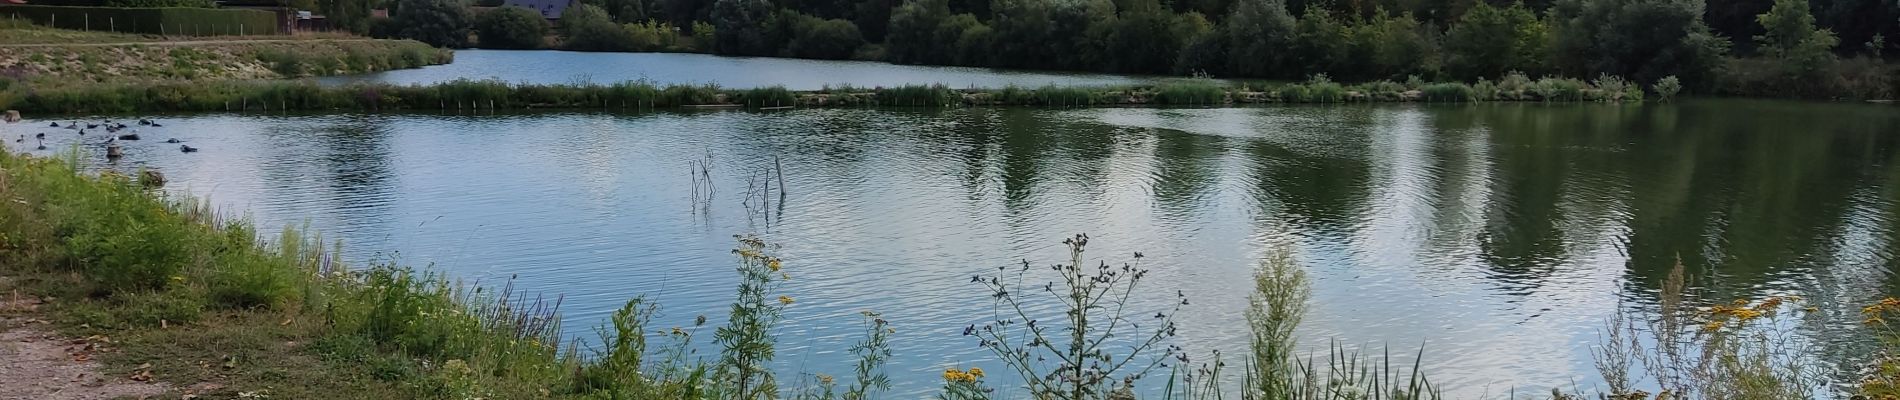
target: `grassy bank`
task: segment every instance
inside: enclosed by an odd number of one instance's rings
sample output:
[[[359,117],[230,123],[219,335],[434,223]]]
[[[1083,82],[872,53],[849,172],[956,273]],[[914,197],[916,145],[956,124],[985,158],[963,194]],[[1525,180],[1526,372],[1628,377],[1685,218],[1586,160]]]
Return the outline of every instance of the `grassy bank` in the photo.
[[[813,365],[802,371],[773,371],[776,326],[801,295],[781,286],[806,265],[777,257],[774,246],[754,236],[737,237],[734,272],[740,277],[727,321],[705,319],[666,330],[655,319],[659,304],[635,296],[598,328],[559,326],[560,297],[516,294],[506,286],[477,288],[452,284],[452,278],[391,265],[347,266],[318,238],[290,228],[264,241],[247,221],[223,218],[202,202],[167,199],[132,176],[81,174],[69,161],[0,154],[0,247],[0,290],[47,300],[39,312],[72,337],[108,338],[112,351],[102,355],[109,374],[145,374],[178,387],[199,387],[206,398],[256,397],[300,398],[847,399],[886,398],[889,379],[882,365],[895,357],[930,357],[890,352],[891,329],[932,329],[928,327],[892,327],[875,313],[864,311],[860,337],[852,365]],[[966,365],[945,365],[939,397],[946,399],[1003,399],[998,390],[1055,399],[1133,399],[1135,393],[1163,393],[1167,399],[1212,399],[1244,392],[1247,399],[1437,399],[1443,391],[1420,372],[1437,356],[1417,349],[1418,361],[1394,365],[1386,356],[1334,345],[1315,355],[1293,335],[1309,303],[1309,284],[1292,250],[1275,248],[1256,271],[1246,323],[1251,340],[1240,356],[1176,346],[1175,316],[1188,302],[1152,309],[1126,308],[1148,273],[1138,254],[1125,265],[1086,262],[1087,235],[1065,240],[1071,256],[1049,268],[972,268],[969,298],[942,301],[994,301],[1004,315],[969,325],[958,339],[977,343],[996,357]],[[1785,341],[1782,319],[1813,315],[1797,297],[1726,302],[1696,294],[1679,266],[1660,290],[1660,312],[1611,319],[1593,353],[1608,388],[1523,389],[1513,397],[1647,399],[1666,390],[1670,399],[1801,399],[1821,388],[1807,350]],[[1890,360],[1874,363],[1856,389],[1876,396],[1894,393],[1900,364]],[[1884,319],[1900,313],[1900,300],[1888,299],[1863,310],[1874,333],[1895,338]],[[569,345],[562,332],[598,332],[590,346]],[[992,376],[1020,376],[1020,387],[998,388]],[[1123,377],[1161,375],[1132,388]]]
[[[17,98],[33,92],[56,92],[103,84],[172,84],[187,85],[209,81],[273,79],[372,72],[449,63],[452,53],[413,41],[364,39],[338,35],[222,37],[215,41],[173,40],[167,37],[60,30],[0,22],[0,77],[1,93]]]
[[[38,113],[187,111],[368,110],[471,110],[548,108],[622,110],[693,107],[923,107],[1012,106],[1065,107],[1098,106],[1213,106],[1274,103],[1422,102],[1527,101],[1538,102],[1631,102],[1646,99],[1643,87],[1609,76],[1592,82],[1561,78],[1532,79],[1515,73],[1498,82],[1456,83],[1395,82],[1383,81],[1347,86],[1318,76],[1306,82],[1231,85],[1215,81],[1186,80],[1139,86],[966,89],[920,85],[884,88],[839,87],[813,91],[792,91],[781,87],[737,89],[695,85],[662,86],[641,82],[610,84],[513,84],[497,81],[457,81],[428,85],[359,84],[330,87],[307,81],[275,81],[171,82],[98,84],[45,89],[14,89],[11,97],[0,97],[0,107]],[[1665,96],[1674,93],[1666,85],[1655,91]]]

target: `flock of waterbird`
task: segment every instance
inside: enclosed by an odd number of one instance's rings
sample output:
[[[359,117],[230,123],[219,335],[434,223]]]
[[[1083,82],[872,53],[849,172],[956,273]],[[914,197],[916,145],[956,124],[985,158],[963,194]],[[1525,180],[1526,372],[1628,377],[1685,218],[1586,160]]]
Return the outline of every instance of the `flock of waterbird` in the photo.
[[[88,135],[90,130],[96,130],[103,129],[106,135],[106,139],[104,143],[108,147],[107,158],[117,158],[121,156],[117,141],[137,141],[142,139],[135,127],[121,122],[115,122],[111,120],[104,120],[99,123],[71,121],[64,125],[57,122],[48,123],[48,128],[61,128],[73,131],[81,137]],[[171,144],[179,144],[179,151],[186,153],[196,152],[200,149],[182,143],[179,139],[171,138],[163,142]],[[165,126],[154,120],[141,118],[136,121],[136,126],[157,128]],[[45,140],[47,133],[37,133],[33,136],[37,143],[36,150],[46,150]],[[27,138],[23,133],[14,142],[23,144]]]

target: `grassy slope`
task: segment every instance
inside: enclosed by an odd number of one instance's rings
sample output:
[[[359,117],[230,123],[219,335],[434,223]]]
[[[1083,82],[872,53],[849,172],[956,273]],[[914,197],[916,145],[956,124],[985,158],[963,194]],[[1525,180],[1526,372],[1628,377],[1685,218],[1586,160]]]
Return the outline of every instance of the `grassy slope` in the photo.
[[[137,83],[290,78],[380,71],[448,63],[449,52],[406,40],[380,40],[333,34],[281,36],[221,37],[211,40],[178,40],[157,36],[59,30],[28,25],[0,23],[0,75],[37,88],[54,88],[106,83]]]

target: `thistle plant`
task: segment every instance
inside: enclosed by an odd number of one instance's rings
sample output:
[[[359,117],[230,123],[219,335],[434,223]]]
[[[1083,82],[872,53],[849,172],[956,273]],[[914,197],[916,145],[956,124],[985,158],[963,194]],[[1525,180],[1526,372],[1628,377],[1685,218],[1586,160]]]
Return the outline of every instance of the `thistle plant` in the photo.
[[[1175,301],[1165,310],[1150,315],[1129,310],[1130,301],[1149,271],[1131,263],[1115,267],[1103,262],[1092,268],[1083,265],[1088,236],[1078,235],[1064,241],[1070,252],[1069,264],[1056,264],[1049,268],[1060,275],[1060,279],[1039,284],[1024,284],[1032,268],[1027,260],[1015,272],[1001,266],[993,277],[973,276],[972,281],[988,289],[996,305],[995,319],[980,326],[972,324],[964,329],[964,335],[978,337],[979,345],[993,353],[1024,380],[1031,395],[1036,398],[1080,400],[1132,395],[1132,383],[1173,357],[1185,365],[1188,361],[1178,347],[1162,343],[1176,334],[1174,314],[1189,302],[1178,290]],[[1063,312],[1060,316],[1032,313],[1041,295],[1046,295],[1056,301]],[[975,383],[981,372],[946,373],[947,383]],[[1123,354],[1110,350],[1123,344],[1129,345]],[[1118,338],[1131,338],[1130,342],[1114,342]],[[1134,253],[1136,264],[1143,255]]]
[[[721,360],[716,370],[715,379],[725,393],[719,398],[744,400],[772,398],[777,395],[776,380],[766,364],[774,357],[774,341],[772,328],[782,317],[782,310],[794,302],[792,297],[781,295],[774,300],[770,296],[789,276],[781,271],[781,260],[771,253],[777,249],[755,236],[736,236],[740,246],[732,252],[739,256],[740,264],[737,269],[741,278],[737,298],[732,305],[731,315],[727,325],[714,331],[714,340],[722,347]]]

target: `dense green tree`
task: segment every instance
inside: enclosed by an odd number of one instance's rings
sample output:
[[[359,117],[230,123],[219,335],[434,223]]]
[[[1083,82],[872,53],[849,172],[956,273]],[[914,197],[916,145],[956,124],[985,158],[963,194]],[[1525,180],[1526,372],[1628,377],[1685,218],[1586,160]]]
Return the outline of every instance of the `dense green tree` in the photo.
[[[976,65],[980,62],[981,54],[966,54],[960,42],[964,40],[966,32],[973,32],[971,46],[982,45],[980,36],[989,29],[972,14],[966,13],[959,13],[950,16],[939,23],[933,32],[931,42],[935,44],[937,50],[923,58],[923,62],[929,64]]]
[[[990,27],[980,23],[968,26],[962,30],[954,43],[956,64],[978,66],[991,65],[995,63],[995,55],[992,53],[996,47],[994,30]]]
[[[1351,28],[1351,41],[1348,64],[1338,70],[1337,78],[1355,81],[1365,81],[1383,79],[1397,79],[1416,74],[1427,74],[1440,68],[1440,58],[1433,39],[1434,30],[1423,26],[1409,13],[1394,15],[1380,13],[1359,22]]]
[[[1753,37],[1759,44],[1759,49],[1763,55],[1782,60],[1797,73],[1804,75],[1814,74],[1823,71],[1832,65],[1834,57],[1831,51],[1839,42],[1832,32],[1814,27],[1814,18],[1808,9],[1808,0],[1776,0],[1770,11],[1758,16],[1757,21],[1764,27],[1764,34]]]
[[[1236,0],[1235,8],[1226,20],[1225,41],[1230,47],[1226,54],[1226,73],[1235,76],[1281,78],[1290,78],[1296,75],[1288,71],[1294,62],[1286,50],[1294,47],[1297,21],[1289,13],[1283,0]]]
[[[366,35],[369,31],[374,0],[320,0],[316,3],[318,9],[332,25],[339,29]]]
[[[887,56],[891,62],[918,64],[940,59],[945,43],[939,42],[938,27],[951,16],[946,0],[907,0],[903,5],[892,11],[886,38]]]
[[[467,6],[460,0],[400,0],[399,5],[392,17],[401,27],[398,32],[399,36],[416,40],[438,47],[458,48],[467,46],[473,23],[473,19]]]
[[[1549,39],[1548,30],[1539,18],[1521,3],[1502,8],[1480,3],[1463,16],[1446,34],[1444,42],[1446,72],[1461,80],[1471,80],[1481,77],[1496,79],[1509,71],[1515,70],[1533,74],[1541,72]]]
[[[561,47],[568,50],[589,51],[635,51],[635,38],[623,25],[614,23],[608,13],[599,7],[587,4],[582,4],[565,10],[561,23],[565,36]]]
[[[1037,67],[1036,61],[1045,59],[1055,49],[1048,39],[1053,33],[1050,21],[1054,12],[1053,7],[1045,0],[996,0],[992,8],[996,15],[988,24],[992,31],[994,47],[991,52],[995,66],[1019,68]]]
[[[793,23],[789,42],[785,47],[792,57],[822,59],[848,59],[864,42],[862,36],[857,27],[848,21],[840,19],[821,19],[800,14],[803,18]]]
[[[851,19],[868,42],[881,43],[885,41],[888,23],[890,23],[893,9],[897,6],[898,0],[859,0],[854,6]]]
[[[538,12],[520,7],[501,7],[484,12],[476,21],[475,29],[478,34],[480,47],[487,48],[514,49],[531,49],[541,47],[549,28],[546,20]]]
[[[766,0],[719,0],[715,2],[711,16],[711,22],[716,31],[714,37],[715,42],[713,50],[721,54],[750,55],[769,55],[773,54],[769,39],[766,35],[765,23],[772,12],[772,5]]]
[[[1351,29],[1346,23],[1335,17],[1326,9],[1316,6],[1309,6],[1296,25],[1295,45],[1293,49],[1294,57],[1304,74],[1321,73],[1331,73],[1336,74],[1359,60],[1351,60]]]
[[[659,0],[660,10],[663,17],[675,26],[694,28],[698,26],[694,23],[708,21],[714,4],[714,0]],[[695,29],[690,31],[695,34],[700,33]]]
[[[1552,58],[1556,70],[1570,76],[1618,75],[1640,82],[1653,82],[1663,77],[1672,75],[1680,77],[1685,87],[1694,90],[1709,89],[1727,48],[1727,41],[1713,35],[1701,19],[1704,7],[1702,0],[1560,0],[1551,8],[1553,33],[1556,37]]]
[[[1213,75],[1226,73],[1227,63],[1227,53],[1231,46],[1228,40],[1230,36],[1219,30],[1213,30],[1194,37],[1189,42],[1181,51],[1174,72],[1178,74],[1189,75]]]
[[[580,0],[581,4],[593,5],[604,10],[615,23],[635,23],[644,21],[657,16],[657,12],[644,0]]]

